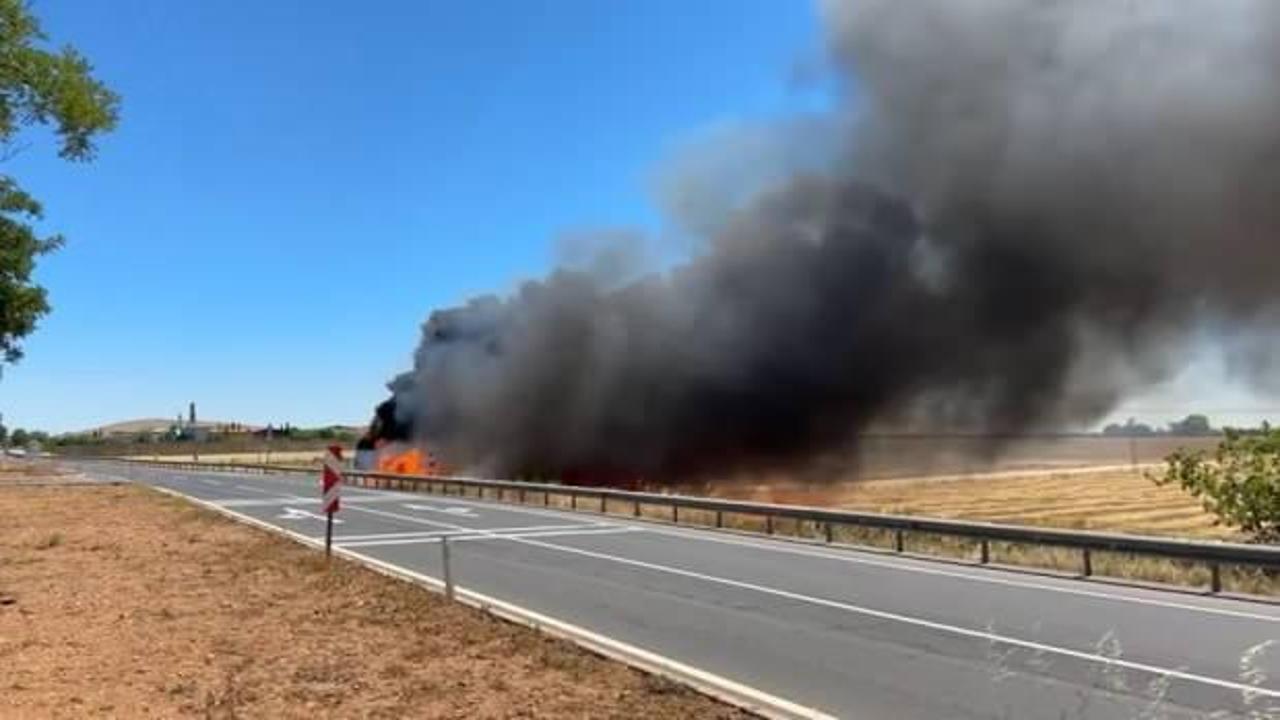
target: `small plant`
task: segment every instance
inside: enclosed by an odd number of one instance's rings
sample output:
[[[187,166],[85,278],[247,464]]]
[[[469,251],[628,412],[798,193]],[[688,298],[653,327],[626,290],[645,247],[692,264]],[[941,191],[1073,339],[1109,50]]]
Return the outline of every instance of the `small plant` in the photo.
[[[1255,542],[1266,543],[1280,542],[1280,431],[1264,426],[1260,433],[1229,430],[1210,460],[1203,451],[1192,452],[1180,449],[1166,458],[1167,470],[1163,477],[1152,477],[1157,484],[1177,483],[1194,497],[1201,499],[1206,509],[1217,517],[1219,522],[1239,529]]]
[[[62,544],[63,540],[62,533],[54,532],[40,540],[35,546],[37,550],[43,550],[55,548]]]

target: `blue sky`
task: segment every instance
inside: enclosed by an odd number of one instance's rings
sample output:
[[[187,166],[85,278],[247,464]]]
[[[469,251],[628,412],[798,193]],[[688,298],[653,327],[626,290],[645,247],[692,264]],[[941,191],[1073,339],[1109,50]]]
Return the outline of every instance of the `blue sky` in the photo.
[[[122,126],[101,142],[99,159],[89,166],[63,163],[43,134],[31,133],[29,149],[2,166],[46,204],[46,230],[67,235],[68,246],[42,263],[37,276],[50,290],[54,310],[27,344],[27,358],[0,378],[0,408],[8,425],[66,431],[127,418],[174,415],[194,399],[205,418],[304,425],[365,422],[387,379],[407,366],[420,324],[431,310],[544,273],[555,262],[556,237],[579,230],[622,227],[661,230],[654,179],[676,148],[715,129],[796,115],[823,103],[821,88],[797,86],[795,72],[820,44],[813,4],[772,0],[482,2],[293,0],[208,2],[37,0],[33,8],[56,44],[73,43],[96,64],[99,76],[123,96]],[[1209,353],[1171,383],[1137,396],[1114,414],[1157,423],[1202,408],[1223,422],[1250,423],[1280,404],[1225,381],[1219,359]]]
[[[546,3],[294,0],[218,2],[36,0],[34,9],[55,43],[72,42],[94,62],[99,76],[123,96],[122,122],[91,165],[69,165],[36,133],[29,149],[3,167],[46,204],[46,229],[67,235],[67,248],[42,262],[38,277],[50,290],[54,311],[26,344],[27,357],[0,380],[0,408],[9,424],[66,431],[131,417],[173,415],[193,399],[207,418],[303,424],[365,421],[391,375],[407,366],[421,322],[430,310],[540,274],[553,265],[556,235],[576,229],[619,226],[652,229],[659,224],[652,191],[655,168],[683,140],[716,125],[787,114],[811,102],[790,78],[797,61],[817,45],[816,17],[809,3],[657,0],[624,3],[566,0]]]

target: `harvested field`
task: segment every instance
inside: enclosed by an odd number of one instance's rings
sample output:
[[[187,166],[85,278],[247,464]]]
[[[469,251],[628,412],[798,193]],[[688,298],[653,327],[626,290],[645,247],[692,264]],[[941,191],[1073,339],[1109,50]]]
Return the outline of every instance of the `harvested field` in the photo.
[[[326,452],[325,448],[319,447],[314,449],[302,450],[223,452],[203,452],[179,454],[146,454],[129,456],[128,459],[157,460],[188,462],[267,464],[299,465],[310,464],[319,464]],[[346,447],[343,452],[349,456],[353,451]]]
[[[1233,538],[1232,530],[1215,524],[1215,517],[1203,509],[1201,503],[1175,486],[1158,486],[1146,475],[1160,472],[1154,468],[1145,471],[1104,469],[1097,471],[976,476],[939,480],[888,480],[855,482],[826,486],[754,486],[741,495],[762,501],[847,508],[861,510],[1093,530],[1105,530],[1186,537]],[[727,486],[720,494],[735,494]]]
[[[731,718],[742,714],[682,688],[443,599],[433,594],[337,560],[328,568],[319,554],[176,500],[136,487],[0,487],[0,638],[0,717],[429,717],[433,718],[606,717]]]

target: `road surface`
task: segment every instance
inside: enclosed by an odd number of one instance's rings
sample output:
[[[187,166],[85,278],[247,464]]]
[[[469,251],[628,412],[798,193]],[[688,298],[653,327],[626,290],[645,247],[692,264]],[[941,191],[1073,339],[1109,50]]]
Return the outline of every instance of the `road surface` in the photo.
[[[534,611],[831,716],[866,719],[889,718],[1127,718],[1280,717],[1280,606],[1038,576],[640,522],[615,517],[408,493],[346,488],[334,542],[353,553],[430,577],[440,577],[440,536],[449,534],[453,576],[458,586]],[[176,471],[114,464],[79,463],[82,472],[103,479],[122,477],[169,489],[312,538],[324,537],[316,479],[300,475],[246,475]]]

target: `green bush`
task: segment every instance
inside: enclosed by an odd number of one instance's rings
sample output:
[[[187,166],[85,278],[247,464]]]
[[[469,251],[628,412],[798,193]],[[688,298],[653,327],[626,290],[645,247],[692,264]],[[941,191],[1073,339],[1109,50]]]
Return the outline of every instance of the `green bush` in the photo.
[[[1228,431],[1211,459],[1202,451],[1179,450],[1167,457],[1167,473],[1155,481],[1160,484],[1176,482],[1185,490],[1202,501],[1206,509],[1217,516],[1220,522],[1239,529],[1256,542],[1280,542],[1280,431],[1265,427],[1259,432]]]

